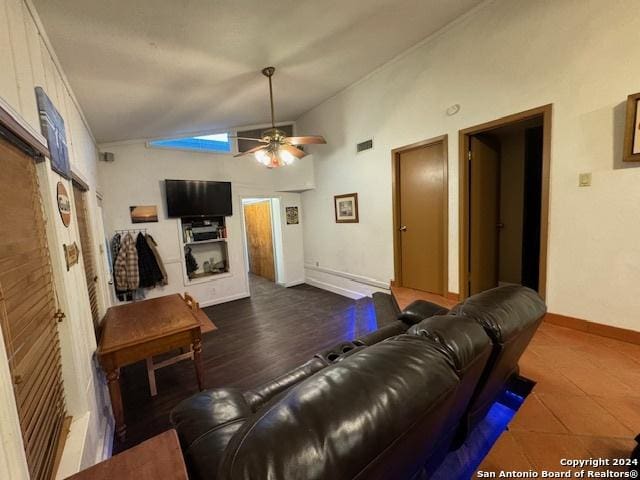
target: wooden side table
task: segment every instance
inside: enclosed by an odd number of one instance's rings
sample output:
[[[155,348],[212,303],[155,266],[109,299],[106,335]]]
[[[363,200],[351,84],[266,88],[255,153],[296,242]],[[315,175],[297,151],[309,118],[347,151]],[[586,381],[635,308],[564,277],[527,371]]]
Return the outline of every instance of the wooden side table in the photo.
[[[120,442],[126,438],[126,428],[119,379],[119,372],[121,367],[183,347],[192,349],[194,362],[199,389],[203,390],[203,369],[201,352],[202,348],[200,322],[191,309],[180,295],[175,294],[109,308],[103,321],[103,331],[98,350],[98,354],[102,367],[106,373],[117,435]]]
[[[176,431],[171,429],[111,458],[69,477],[68,480],[155,480],[159,479],[168,480],[188,480],[187,472],[180,447]]]

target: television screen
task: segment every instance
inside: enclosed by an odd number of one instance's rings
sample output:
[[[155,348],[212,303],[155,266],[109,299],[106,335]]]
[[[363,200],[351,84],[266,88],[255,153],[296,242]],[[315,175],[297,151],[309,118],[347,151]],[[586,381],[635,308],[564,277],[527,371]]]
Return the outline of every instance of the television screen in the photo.
[[[165,183],[167,203],[167,212],[169,217],[212,216],[232,216],[231,182],[226,182],[184,180],[170,180],[166,179]]]

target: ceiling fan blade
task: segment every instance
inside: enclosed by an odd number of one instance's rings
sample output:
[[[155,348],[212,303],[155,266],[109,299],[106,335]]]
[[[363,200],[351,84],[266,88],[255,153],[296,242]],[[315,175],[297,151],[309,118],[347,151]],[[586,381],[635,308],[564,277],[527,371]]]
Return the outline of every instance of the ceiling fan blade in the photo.
[[[327,144],[326,140],[321,136],[299,136],[295,137],[287,137],[286,142],[295,145],[318,144]]]
[[[291,145],[285,144],[281,146],[281,148],[287,151],[299,159],[304,157],[306,154],[305,152]]]
[[[253,141],[264,143],[268,143],[268,141],[261,138],[242,137],[238,136],[228,136],[228,138],[232,138],[240,140]]]
[[[254,153],[260,150],[266,149],[268,147],[265,145],[261,145],[256,147],[255,147],[244,152],[241,152],[235,155],[234,156],[234,157],[238,157]]]

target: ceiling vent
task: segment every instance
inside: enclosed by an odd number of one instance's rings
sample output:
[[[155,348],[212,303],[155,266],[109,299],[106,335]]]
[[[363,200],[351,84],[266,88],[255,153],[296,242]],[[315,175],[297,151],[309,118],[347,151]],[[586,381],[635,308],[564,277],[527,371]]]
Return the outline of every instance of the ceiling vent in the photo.
[[[373,141],[374,140],[371,139],[367,140],[357,144],[357,153],[359,153],[373,148]]]

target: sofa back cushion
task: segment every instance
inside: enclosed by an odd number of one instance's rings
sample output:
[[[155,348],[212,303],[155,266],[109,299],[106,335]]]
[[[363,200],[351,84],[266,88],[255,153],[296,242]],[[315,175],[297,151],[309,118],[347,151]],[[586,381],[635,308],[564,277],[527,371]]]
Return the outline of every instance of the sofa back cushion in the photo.
[[[417,335],[430,339],[441,347],[449,359],[459,378],[459,386],[455,395],[455,399],[442,435],[438,442],[438,447],[427,468],[428,471],[440,464],[452,446],[457,447],[458,443],[454,444],[460,423],[468,409],[470,401],[475,390],[486,367],[492,351],[492,342],[480,324],[471,318],[449,315],[429,317],[408,329],[407,335]]]
[[[345,479],[408,478],[422,466],[442,432],[458,386],[458,378],[443,350],[425,337],[402,335],[363,349],[339,362],[324,369],[289,390],[281,397],[266,405],[244,424],[230,442],[220,467],[219,479],[269,478],[274,479]]]
[[[483,418],[493,403],[503,390],[510,377],[517,372],[519,359],[526,348],[546,313],[546,305],[536,292],[523,286],[512,285],[500,287],[476,294],[452,309],[451,314],[472,319],[482,326],[493,343],[493,351],[471,403],[468,416],[468,429],[472,427]]]

